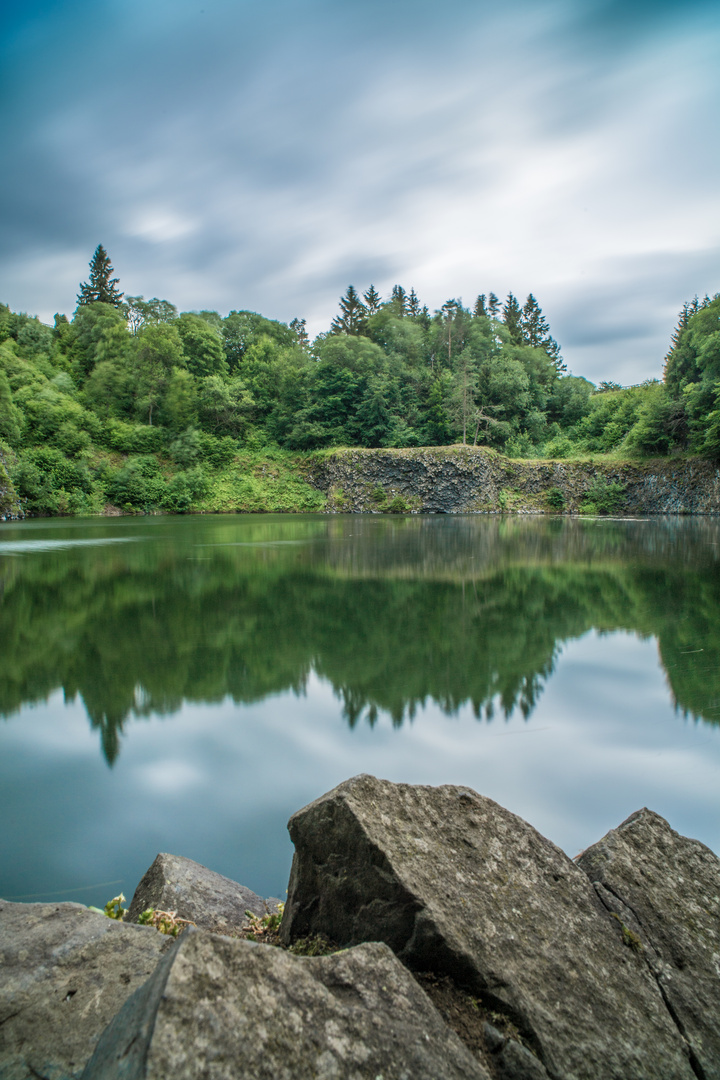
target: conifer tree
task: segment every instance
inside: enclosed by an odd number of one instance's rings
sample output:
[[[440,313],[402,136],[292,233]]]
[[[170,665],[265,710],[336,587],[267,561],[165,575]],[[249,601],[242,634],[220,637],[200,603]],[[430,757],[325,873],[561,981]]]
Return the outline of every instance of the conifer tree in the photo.
[[[496,318],[500,309],[500,300],[493,292],[489,292],[487,300],[487,311],[491,318]]]
[[[376,291],[375,286],[371,284],[368,290],[363,294],[363,298],[366,309],[369,316],[375,314],[380,308],[382,301],[381,295]]]
[[[78,306],[99,302],[108,304],[118,308],[122,307],[123,295],[117,288],[119,278],[111,278],[113,268],[108,255],[102,245],[97,246],[90,264],[90,282],[80,283],[80,292],[77,297]]]
[[[521,346],[524,342],[524,336],[522,322],[522,312],[519,304],[512,292],[509,292],[502,310],[502,318],[505,325],[508,330],[512,344]]]
[[[415,291],[412,287],[408,299],[408,314],[413,317],[416,317],[420,315],[421,311],[419,300]]]
[[[488,317],[488,311],[486,308],[486,294],[479,294],[476,300],[473,312],[474,317]]]
[[[391,299],[391,303],[395,308],[399,316],[402,317],[407,314],[407,294],[403,287],[399,285],[395,285],[392,290]]]
[[[340,314],[331,322],[331,333],[340,334],[358,335],[362,333],[367,315],[367,310],[354,287],[350,284],[345,295],[340,298]]]
[[[533,347],[541,348],[552,360],[558,371],[565,371],[566,367],[562,362],[559,345],[551,335],[549,325],[538,303],[533,294],[529,294],[523,307],[520,324],[525,343]]]

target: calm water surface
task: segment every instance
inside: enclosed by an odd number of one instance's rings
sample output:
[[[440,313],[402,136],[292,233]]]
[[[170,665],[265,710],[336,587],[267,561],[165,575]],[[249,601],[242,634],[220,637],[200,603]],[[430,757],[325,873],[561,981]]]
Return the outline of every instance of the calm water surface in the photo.
[[[711,519],[600,520],[414,516],[403,518],[313,515],[46,520],[0,527],[0,897],[101,903],[121,889],[129,896],[158,850],[187,855],[267,895],[284,895],[292,850],[284,825],[292,812],[349,776],[364,771],[401,782],[467,784],[512,809],[573,855],[644,804],[666,816],[675,828],[720,850],[720,523]]]

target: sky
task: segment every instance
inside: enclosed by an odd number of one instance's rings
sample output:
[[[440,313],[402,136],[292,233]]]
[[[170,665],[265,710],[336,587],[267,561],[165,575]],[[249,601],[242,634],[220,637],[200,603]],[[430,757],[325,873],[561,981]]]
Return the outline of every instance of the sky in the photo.
[[[0,300],[50,323],[56,310],[70,315],[96,245],[105,245],[125,293],[167,299],[183,310],[254,310],[283,321],[304,316],[312,333],[326,330],[349,283],[364,292],[371,283],[386,297],[395,283],[414,289],[432,311],[452,297],[471,307],[478,293],[536,295],[571,373],[627,385],[658,376],[683,301],[720,290],[720,0],[383,0],[141,0],[27,0],[4,10],[0,55],[0,109],[6,165],[0,172]]]

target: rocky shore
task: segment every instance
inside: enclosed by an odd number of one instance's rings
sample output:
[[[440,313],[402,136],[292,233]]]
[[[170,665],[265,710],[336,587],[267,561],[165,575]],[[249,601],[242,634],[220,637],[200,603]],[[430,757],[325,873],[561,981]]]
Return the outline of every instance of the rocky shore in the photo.
[[[608,510],[607,495],[611,496],[612,512],[627,514],[720,514],[720,466],[705,459],[662,459],[636,462],[515,460],[483,447],[456,446],[414,449],[353,449],[328,452],[314,459],[307,474],[309,482],[328,495],[328,508],[341,512],[396,512],[457,513],[482,512],[539,513],[555,512],[576,513],[606,495],[604,513]]]
[[[519,817],[468,788],[398,785],[365,775],[352,778],[294,815],[288,824],[295,851],[280,933],[263,936],[278,903],[182,857],[160,854],[141,881],[123,922],[104,917],[77,904],[19,904],[0,901],[0,1077],[4,1080],[164,1080],[168,1078],[375,1080],[720,1080],[720,861],[710,848],[679,835],[653,811],[642,808],[573,861]],[[192,922],[175,938],[136,921],[152,908]]]

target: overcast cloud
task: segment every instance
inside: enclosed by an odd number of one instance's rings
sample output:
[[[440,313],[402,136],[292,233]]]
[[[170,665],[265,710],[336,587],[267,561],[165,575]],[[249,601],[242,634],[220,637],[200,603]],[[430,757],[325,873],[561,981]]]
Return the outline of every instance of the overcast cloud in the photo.
[[[720,147],[716,119],[720,102],[720,4],[717,0],[669,2],[638,0],[509,0],[504,4],[459,0],[367,0],[362,6],[342,0],[129,0],[123,5],[87,0],[31,0],[6,13],[0,58],[5,161],[0,186],[4,221],[0,242],[0,299],[51,322],[54,311],[70,312],[96,243],[107,247],[124,291],[169,299],[183,309],[252,309],[285,321],[303,315],[314,332],[326,328],[348,283],[388,293],[395,282],[414,288],[432,310],[454,296],[471,305],[479,292],[536,294],[573,373],[628,384],[659,375],[677,312],[685,299],[720,290]]]

